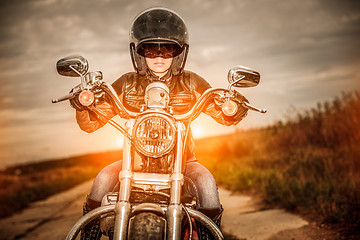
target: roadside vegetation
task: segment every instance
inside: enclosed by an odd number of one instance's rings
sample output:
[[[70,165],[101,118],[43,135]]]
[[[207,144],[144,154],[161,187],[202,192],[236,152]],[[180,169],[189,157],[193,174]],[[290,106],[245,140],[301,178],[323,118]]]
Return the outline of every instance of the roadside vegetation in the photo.
[[[345,227],[346,234],[360,234],[360,129],[360,94],[355,93],[351,94],[344,94],[330,102],[320,103],[314,108],[300,112],[296,111],[286,120],[265,128],[248,131],[240,131],[221,140],[219,138],[205,139],[198,142],[198,159],[205,159],[202,163],[208,167],[215,176],[219,184],[235,191],[249,192],[260,194],[266,205],[272,207],[276,206],[312,215],[324,223]]]
[[[106,153],[90,154],[64,159],[44,161],[35,163],[10,167],[0,172],[0,218],[10,215],[28,206],[32,202],[44,199],[52,195],[73,187],[78,184],[95,177],[98,172],[105,166],[121,158],[123,152],[110,152]]]
[[[322,222],[336,226],[346,226],[346,234],[360,234],[360,113],[360,93],[344,94],[331,101],[318,103],[316,107],[302,111],[293,111],[285,121],[280,121],[268,127],[238,132],[231,135],[196,140],[197,157],[214,175],[218,184],[231,190],[261,195],[266,207],[280,207],[314,216]],[[45,198],[53,194],[70,188],[75,185],[95,177],[98,172],[105,166],[121,158],[121,151],[92,154],[65,159],[47,161],[21,166],[12,167],[0,172],[0,217],[7,216],[25,207],[31,202]]]

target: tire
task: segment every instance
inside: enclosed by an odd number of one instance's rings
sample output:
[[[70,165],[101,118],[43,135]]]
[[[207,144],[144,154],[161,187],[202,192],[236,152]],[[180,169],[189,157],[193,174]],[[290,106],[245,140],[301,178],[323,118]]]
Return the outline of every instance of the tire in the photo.
[[[153,213],[145,212],[144,213],[140,213],[131,218],[129,224],[129,233],[128,239],[131,240],[163,240],[165,236],[164,237],[165,232],[166,224],[165,220],[161,217]]]

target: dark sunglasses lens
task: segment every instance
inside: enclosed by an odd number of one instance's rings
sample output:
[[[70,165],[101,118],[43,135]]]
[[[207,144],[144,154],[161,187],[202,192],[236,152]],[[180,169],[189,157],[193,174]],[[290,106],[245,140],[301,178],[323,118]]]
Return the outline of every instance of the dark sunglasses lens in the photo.
[[[176,45],[170,44],[147,44],[143,46],[142,46],[140,50],[138,53],[143,56],[149,58],[154,58],[158,57],[167,58],[172,58],[178,55],[179,49]]]

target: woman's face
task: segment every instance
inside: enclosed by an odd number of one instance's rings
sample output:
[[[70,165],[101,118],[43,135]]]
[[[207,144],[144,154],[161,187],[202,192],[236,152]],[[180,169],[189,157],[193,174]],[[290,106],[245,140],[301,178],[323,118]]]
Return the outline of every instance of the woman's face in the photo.
[[[148,67],[156,76],[163,77],[168,71],[171,66],[174,56],[176,56],[177,55],[179,51],[179,47],[178,47],[174,44],[149,43],[148,44],[144,44],[139,50],[139,54],[145,57],[146,63]]]
[[[149,58],[145,57],[146,63],[148,67],[155,75],[159,77],[163,77],[167,72],[171,66],[173,59],[174,58],[162,58],[164,57]]]

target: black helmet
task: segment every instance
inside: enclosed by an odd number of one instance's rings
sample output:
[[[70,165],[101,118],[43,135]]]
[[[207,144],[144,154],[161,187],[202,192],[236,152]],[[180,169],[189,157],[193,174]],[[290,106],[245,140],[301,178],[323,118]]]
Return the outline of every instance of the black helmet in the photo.
[[[176,49],[171,68],[173,74],[176,75],[182,72],[186,61],[189,45],[188,32],[185,24],[182,18],[175,12],[169,9],[156,7],[148,9],[140,13],[135,19],[130,30],[130,53],[135,71],[143,76],[146,72],[147,66],[142,51],[145,44],[171,44]]]

